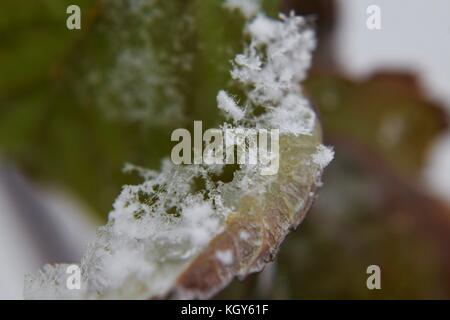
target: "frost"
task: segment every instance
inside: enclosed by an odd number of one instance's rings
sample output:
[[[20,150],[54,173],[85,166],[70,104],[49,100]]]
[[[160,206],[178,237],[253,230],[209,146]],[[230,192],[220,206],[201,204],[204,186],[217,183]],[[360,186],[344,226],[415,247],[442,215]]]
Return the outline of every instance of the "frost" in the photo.
[[[225,251],[218,250],[215,255],[218,260],[225,265],[230,265],[233,263],[234,259],[233,254],[231,250],[223,250]]]
[[[321,145],[317,147],[317,151],[313,155],[313,162],[318,165],[320,169],[323,169],[333,160],[334,156],[334,151],[330,148],[323,145]]]
[[[317,145],[318,139],[315,135],[317,123],[315,113],[303,95],[300,83],[305,77],[311,61],[311,53],[315,46],[315,37],[303,17],[281,15],[279,20],[270,19],[258,11],[257,1],[238,1],[230,0],[225,3],[226,8],[240,9],[248,19],[245,30],[250,40],[243,53],[237,55],[233,61],[231,75],[245,94],[245,108],[241,108],[229,93],[220,90],[217,96],[218,108],[225,112],[233,122],[222,124],[222,130],[230,129],[278,129],[285,146],[283,150],[282,169],[288,172],[277,176],[262,176],[258,164],[240,164],[230,173],[225,165],[195,165],[177,166],[166,160],[162,162],[161,170],[157,172],[127,164],[123,171],[137,171],[145,179],[141,184],[124,186],[114,204],[106,226],[100,228],[96,241],[91,245],[81,262],[83,289],[77,298],[135,298],[166,297],[179,277],[209,246],[211,241],[225,230],[230,220],[236,221],[237,212],[244,211],[249,222],[257,216],[266,230],[275,220],[276,233],[264,236],[266,240],[278,241],[274,234],[282,240],[287,232],[301,220],[293,215],[308,207],[306,201],[299,196],[300,190],[309,198],[311,185],[317,183],[317,168],[322,169],[333,159],[333,150],[321,145],[312,156],[308,153],[298,154],[295,150],[307,150],[302,146]],[[153,89],[147,92],[146,87],[153,88],[160,74],[139,79],[139,87],[128,92],[125,88],[148,67],[156,65],[153,58],[140,49],[135,50],[121,52],[112,71],[109,88],[120,93],[120,103],[127,106],[140,105],[140,100],[153,99]],[[47,268],[36,276],[28,277],[25,292],[26,298],[53,297],[66,297],[71,295],[64,288],[63,265],[55,268]],[[251,230],[238,228],[236,232],[239,238],[254,247],[262,245],[265,230]],[[212,253],[221,264],[231,266],[236,258],[232,250],[216,250]],[[248,269],[238,270],[235,274],[244,275],[261,269],[264,259],[247,262]],[[139,109],[127,114],[139,118],[144,116],[141,112],[154,112]],[[284,213],[265,221],[265,211]],[[163,86],[174,87],[169,78]],[[203,296],[211,295],[218,288],[213,288]],[[303,167],[308,171],[306,175],[298,169]],[[243,203],[247,205],[246,209],[238,209]],[[269,244],[276,249],[277,242]],[[145,2],[135,2],[138,7]],[[149,44],[148,50],[155,54]],[[168,96],[177,96],[168,91]],[[297,138],[304,135],[304,140]]]
[[[251,38],[251,42],[245,51],[234,58],[234,66],[231,72],[232,78],[245,85],[247,98],[246,117],[249,123],[257,127],[270,128],[279,128],[281,133],[291,133],[295,135],[312,133],[315,127],[316,120],[315,115],[308,102],[303,96],[299,83],[305,78],[306,72],[310,65],[312,57],[312,51],[315,47],[315,39],[304,18],[292,15],[288,16],[280,15],[280,22],[259,14],[247,25],[246,30]],[[263,105],[266,111],[261,115],[257,115],[256,109]]]
[[[233,98],[228,95],[225,91],[221,90],[218,94],[217,98],[218,108],[222,110],[228,114],[234,121],[238,121],[242,119],[244,117],[244,113],[239,107],[233,99]]]
[[[309,106],[309,101],[294,94],[290,94],[281,99],[280,106],[269,113],[260,117],[259,121],[265,126],[269,126],[273,128],[280,128],[280,133],[291,133],[295,135],[305,134],[308,135],[312,133],[316,124],[316,116],[313,110]]]

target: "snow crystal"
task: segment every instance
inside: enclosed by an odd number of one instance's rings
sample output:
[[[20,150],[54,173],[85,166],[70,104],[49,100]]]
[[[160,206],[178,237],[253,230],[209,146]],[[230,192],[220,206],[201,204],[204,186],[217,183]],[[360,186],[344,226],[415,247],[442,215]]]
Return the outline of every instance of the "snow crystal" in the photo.
[[[258,15],[247,27],[247,32],[252,35],[253,39],[256,43],[268,43],[277,31],[278,26],[277,22],[268,18],[263,15]]]
[[[298,135],[303,134],[311,134],[315,128],[316,120],[315,114],[310,105],[301,92],[300,82],[305,78],[307,70],[311,63],[312,51],[315,47],[315,36],[308,26],[304,18],[292,15],[288,16],[282,16],[280,21],[273,20],[262,14],[258,14],[254,19],[250,21],[246,29],[252,40],[244,53],[237,55],[231,72],[232,78],[244,84],[247,89],[248,100],[246,105],[247,113],[251,115],[253,110],[261,106],[265,106],[265,112],[261,115],[253,117],[247,116],[245,120],[257,127],[270,128],[277,128],[282,133]]]
[[[317,147],[317,151],[313,155],[313,162],[318,165],[320,169],[323,169],[333,160],[334,156],[334,152],[332,148],[324,146],[325,145],[321,145]]]
[[[233,98],[228,95],[225,91],[222,90],[218,93],[217,98],[218,108],[222,110],[228,114],[234,121],[238,121],[242,119],[244,117],[244,113],[239,107],[233,99]]]

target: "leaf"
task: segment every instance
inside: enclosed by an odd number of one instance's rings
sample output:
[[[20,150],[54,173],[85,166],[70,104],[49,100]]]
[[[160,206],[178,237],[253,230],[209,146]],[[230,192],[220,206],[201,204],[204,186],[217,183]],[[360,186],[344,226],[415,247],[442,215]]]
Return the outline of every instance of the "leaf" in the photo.
[[[249,16],[245,28],[249,41],[243,53],[235,56],[231,73],[235,85],[229,87],[245,100],[245,109],[236,103],[233,108],[240,116],[225,114],[227,121],[221,127],[225,136],[230,128],[276,130],[280,135],[279,169],[271,175],[260,174],[264,164],[215,165],[193,165],[177,166],[165,160],[160,172],[130,166],[144,177],[144,182],[136,185],[126,185],[116,200],[107,225],[99,230],[98,236],[82,260],[83,291],[75,292],[65,291],[63,273],[64,265],[46,268],[45,272],[29,277],[26,283],[26,296],[30,298],[41,297],[88,298],[159,298],[164,297],[183,298],[187,297],[208,298],[228,284],[234,276],[244,277],[252,272],[258,271],[274,256],[287,233],[298,226],[312,202],[323,169],[332,159],[334,152],[321,144],[321,131],[319,122],[299,86],[311,62],[314,37],[305,19],[292,15],[276,20],[261,14]],[[147,117],[134,107],[140,94],[146,94],[145,89],[156,90],[139,82],[147,77],[139,72],[147,65],[140,60],[143,53],[140,48],[137,54],[118,60],[120,72],[114,69],[107,73],[117,76],[108,80],[116,91],[104,91],[100,88],[97,97],[105,97],[112,103],[122,100],[131,103],[122,105],[123,121],[130,121],[135,125],[128,130],[145,129],[140,122]],[[146,7],[122,7],[123,10],[109,12],[105,19],[116,19],[115,13],[120,13],[119,20]],[[143,88],[125,90],[130,83],[135,83]],[[151,38],[145,48],[150,50],[157,38]],[[169,64],[168,69],[157,75],[158,79],[175,67]],[[224,91],[218,91],[217,100],[229,95]],[[129,69],[134,72],[130,78],[121,78]],[[163,87],[173,86],[176,91],[178,82],[168,82]],[[71,88],[83,96],[83,88]],[[125,38],[141,37],[127,32]],[[77,78],[77,72],[65,76]],[[277,151],[273,140],[270,147]],[[152,106],[151,112],[160,115]],[[160,92],[155,92],[156,102]],[[210,81],[208,76],[201,81]],[[142,116],[134,118],[136,112]]]
[[[299,138],[287,137],[282,138],[280,145],[281,168],[276,180],[266,187],[266,192],[249,194],[240,200],[236,210],[228,217],[224,231],[211,240],[207,248],[187,266],[183,272],[177,279],[169,295],[172,298],[209,298],[226,286],[237,275],[241,280],[251,273],[261,271],[269,261],[273,261],[283,240],[290,231],[296,229],[305,216],[313,202],[322,169],[316,165],[311,166],[312,158],[321,140],[319,130],[311,137],[303,136]],[[230,252],[232,259],[231,263],[223,263],[216,255],[221,252]]]

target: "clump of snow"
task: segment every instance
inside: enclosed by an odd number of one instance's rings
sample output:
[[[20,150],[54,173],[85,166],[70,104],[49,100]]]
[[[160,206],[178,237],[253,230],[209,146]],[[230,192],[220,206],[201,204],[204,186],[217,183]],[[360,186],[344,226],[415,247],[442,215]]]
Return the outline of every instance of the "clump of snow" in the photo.
[[[246,27],[246,31],[252,40],[244,52],[236,56],[231,74],[232,78],[243,84],[246,89],[247,100],[245,113],[246,119],[250,125],[257,127],[279,129],[281,133],[298,135],[303,134],[311,134],[315,128],[316,120],[315,114],[309,103],[304,97],[299,83],[305,78],[307,70],[311,64],[312,52],[316,45],[314,35],[304,18],[292,15],[287,16],[281,15],[279,21],[271,19],[262,14],[258,14]],[[261,115],[255,114],[255,110],[263,105],[265,112]]]
[[[247,18],[249,18],[255,15],[259,12],[260,8],[260,0],[225,0],[224,3],[224,7],[230,10],[238,10]]]
[[[215,255],[218,260],[225,265],[230,265],[233,263],[234,259],[234,258],[233,254],[231,250],[219,250],[217,251],[216,251]]]
[[[284,133],[298,135],[304,134],[305,135],[310,135],[314,130],[316,123],[316,116],[314,111],[309,106],[309,102],[304,98],[296,94],[289,94],[280,100],[280,107],[277,107],[267,114],[260,117],[259,120],[264,126],[269,125],[274,128],[280,128],[280,133]]]
[[[313,155],[313,162],[317,165],[318,165],[320,169],[323,169],[333,160],[334,156],[334,152],[332,148],[322,145],[321,145],[317,147],[317,151]]]
[[[239,121],[240,120],[244,117],[244,113],[234,100],[224,91],[222,90],[218,93],[217,98],[218,108],[222,110],[228,115],[235,121]]]

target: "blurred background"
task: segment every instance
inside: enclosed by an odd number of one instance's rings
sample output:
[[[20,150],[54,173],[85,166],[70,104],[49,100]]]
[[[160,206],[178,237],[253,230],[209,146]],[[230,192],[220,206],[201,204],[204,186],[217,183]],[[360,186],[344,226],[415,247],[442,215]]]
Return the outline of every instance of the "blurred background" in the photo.
[[[2,0],[0,4],[0,299],[21,299],[24,274],[37,271],[44,263],[78,262],[86,246],[95,236],[96,228],[105,223],[109,210],[122,185],[138,182],[138,178],[121,172],[126,162],[157,169],[161,158],[170,152],[170,132],[175,128],[187,126],[199,118],[211,126],[221,121],[215,110],[215,97],[219,89],[229,86],[229,61],[242,47],[242,20],[236,12],[225,12],[219,0],[158,1],[150,0],[84,1],[52,0]],[[264,0],[264,7],[269,14],[292,11],[311,16],[319,39],[313,66],[304,88],[321,119],[326,144],[334,146],[337,155],[323,177],[324,184],[312,209],[297,231],[287,237],[276,260],[261,273],[233,283],[216,298],[333,299],[450,298],[450,136],[448,128],[450,105],[450,2],[446,0],[427,1],[423,0]],[[71,4],[80,5],[82,12],[82,30],[66,29],[66,7]],[[373,263],[381,268],[381,290],[368,290],[366,268]],[[369,5],[380,6],[381,30],[369,30],[366,25]]]

